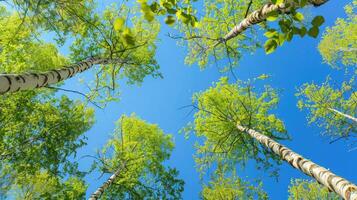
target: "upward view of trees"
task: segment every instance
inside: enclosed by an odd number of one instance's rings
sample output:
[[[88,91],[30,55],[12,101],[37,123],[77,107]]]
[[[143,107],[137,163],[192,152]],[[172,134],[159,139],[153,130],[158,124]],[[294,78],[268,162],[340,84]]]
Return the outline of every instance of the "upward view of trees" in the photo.
[[[136,85],[145,84],[145,77],[163,78],[156,53],[160,43],[166,42],[160,36],[161,25],[172,31],[166,38],[174,40],[186,51],[185,64],[196,65],[202,70],[214,65],[224,75],[210,87],[192,95],[193,121],[183,128],[184,132],[196,141],[194,159],[202,187],[198,198],[206,200],[269,199],[269,193],[264,190],[264,177],[253,180],[242,176],[240,172],[253,163],[258,171],[275,178],[279,177],[281,164],[289,164],[298,172],[309,176],[311,180],[292,178],[290,186],[286,188],[291,200],[310,199],[336,199],[357,200],[357,186],[349,180],[314,162],[283,145],[285,140],[294,140],[283,120],[275,111],[279,104],[279,97],[284,91],[266,84],[269,76],[265,74],[245,81],[236,78],[237,67],[244,56],[262,50],[269,55],[297,37],[315,39],[321,36],[317,49],[321,55],[321,60],[334,72],[322,83],[310,82],[302,84],[296,89],[297,107],[306,114],[309,124],[316,125],[323,136],[329,138],[331,144],[343,140],[347,141],[347,151],[354,154],[357,147],[357,95],[356,89],[357,59],[357,21],[356,12],[357,0],[351,0],[344,8],[346,16],[337,19],[333,25],[324,29],[325,16],[315,15],[314,11],[334,1],[320,0],[160,0],[116,1],[104,6],[105,2],[90,0],[2,0],[0,7],[0,199],[182,199],[185,183],[178,170],[168,162],[175,147],[175,139],[156,124],[148,123],[134,114],[128,116],[124,114],[120,117],[110,138],[97,154],[78,158],[77,152],[88,144],[86,133],[95,123],[96,113],[91,104],[103,109],[110,102],[126,97],[120,93],[121,84]],[[79,167],[81,159],[93,159],[92,166],[85,169]],[[97,172],[103,178],[94,183],[87,181],[87,177]],[[68,84],[67,80],[80,78],[81,92],[74,85]],[[75,100],[69,93],[80,94],[83,100]],[[93,185],[98,186],[95,190],[88,190]]]

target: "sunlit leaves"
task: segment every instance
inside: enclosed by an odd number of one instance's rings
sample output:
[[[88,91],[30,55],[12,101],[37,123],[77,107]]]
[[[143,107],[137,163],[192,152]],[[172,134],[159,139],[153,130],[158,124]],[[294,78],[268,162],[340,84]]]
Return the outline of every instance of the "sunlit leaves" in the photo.
[[[356,9],[357,1],[355,0],[349,4],[345,7],[345,11],[348,17],[344,19],[340,18],[337,19],[334,26],[327,28],[322,37],[322,39],[319,45],[319,50],[322,56],[324,61],[330,65],[335,68],[343,68],[350,69],[352,73],[356,73],[357,59],[357,41],[356,37],[357,33],[357,20]],[[314,23],[318,24],[321,21],[316,19]]]
[[[29,176],[43,170],[49,171],[54,175],[64,176],[69,174],[80,175],[78,171],[76,162],[70,162],[67,157],[76,155],[76,150],[86,144],[85,139],[82,134],[88,130],[94,122],[93,115],[93,110],[85,107],[82,103],[73,101],[64,96],[59,98],[54,98],[52,94],[38,94],[33,91],[29,91],[9,95],[1,96],[0,101],[0,139],[1,143],[0,148],[1,155],[0,174],[0,180],[10,175],[10,178],[6,184],[11,185],[17,180],[16,184],[22,184],[17,179],[19,175]]]
[[[226,173],[220,169],[217,169],[208,184],[203,186],[202,193],[201,191],[201,196],[203,200],[208,200],[227,199],[231,200],[235,199],[240,200],[251,199],[268,200],[268,195],[264,192],[262,188],[262,183],[257,186],[252,185],[248,182],[242,179],[236,175],[235,171],[230,173]]]
[[[241,35],[217,46],[214,45],[239,22],[244,19],[244,18],[249,2],[248,0],[240,0],[236,1],[226,0],[214,1],[208,0],[204,2],[204,9],[199,8],[195,9],[191,13],[197,17],[197,21],[194,26],[184,23],[185,22],[178,23],[178,28],[185,38],[194,38],[186,40],[184,39],[179,43],[187,46],[188,50],[185,60],[185,63],[189,65],[198,64],[201,69],[215,65],[221,67],[220,71],[225,72],[237,66],[238,62],[244,53],[252,53],[259,45],[255,33],[258,27],[252,27],[252,29],[247,30],[247,36]],[[253,1],[250,11],[260,8],[264,2],[259,0],[260,1]],[[195,4],[191,3],[188,7],[190,6],[194,8]],[[202,13],[202,15],[198,15],[197,13]],[[230,62],[224,62],[229,59]]]
[[[89,86],[90,91],[88,95],[93,101],[104,104],[110,101],[118,100],[120,94],[118,89],[122,79],[131,84],[140,84],[146,76],[161,77],[159,66],[155,60],[156,44],[158,32],[160,27],[159,23],[155,20],[148,22],[140,11],[139,4],[129,8],[127,5],[118,6],[114,4],[112,6],[105,9],[102,15],[97,14],[90,22],[84,25],[86,32],[75,34],[75,40],[70,47],[71,51],[71,57],[74,62],[80,61],[92,56],[97,56],[108,60],[108,62],[95,69],[94,76],[85,83]]]
[[[272,53],[277,47],[283,45],[285,41],[291,41],[295,35],[300,35],[298,36],[303,37],[306,35],[311,36],[309,37],[317,38],[319,33],[319,28],[324,22],[324,18],[321,16],[317,16],[313,18],[310,24],[306,23],[306,19],[302,13],[295,10],[298,8],[291,8],[290,12],[286,13],[272,12],[268,14],[267,21],[274,21],[278,20],[278,24],[280,29],[268,29],[264,35],[269,38],[266,42],[264,46],[265,48],[265,52],[268,54]],[[305,6],[307,2],[306,0],[296,0],[295,3],[301,7]]]
[[[264,45],[265,51],[268,55],[269,54],[273,52],[274,52],[278,45],[278,44],[275,39],[270,39],[266,41]]]
[[[79,178],[75,177],[70,177],[65,180],[61,180],[61,178],[50,173],[46,171],[39,171],[32,175],[24,173],[17,174],[16,180],[16,184],[12,185],[11,191],[16,199],[21,200],[46,199],[65,199],[74,200],[85,199],[85,194],[87,187],[84,182],[84,181]],[[10,192],[9,197],[12,194]]]
[[[177,178],[178,174],[178,170],[163,166],[163,162],[169,158],[174,145],[171,135],[166,134],[155,124],[148,123],[140,119],[134,115],[128,116],[123,115],[117,122],[117,127],[114,132],[112,140],[111,138],[101,152],[100,162],[96,161],[94,166],[99,168],[102,172],[111,174],[120,169],[120,173],[114,184],[106,190],[102,198],[105,199],[129,199],[133,198],[140,199],[180,199],[184,182]]]
[[[205,91],[194,95],[193,100],[197,109],[192,129],[197,137],[202,138],[202,142],[197,143],[196,161],[200,172],[205,173],[207,169],[213,164],[218,162],[226,164],[233,168],[238,164],[242,167],[248,159],[255,159],[260,167],[267,169],[274,167],[274,160],[279,162],[279,160],[275,155],[270,153],[263,148],[252,138],[248,135],[236,129],[237,122],[243,126],[258,130],[272,138],[279,139],[286,138],[285,130],[283,122],[274,115],[270,114],[270,110],[276,106],[278,99],[276,91],[268,87],[258,93],[251,85],[240,82],[233,84],[229,84],[226,78],[222,78],[221,80]]]
[[[339,200],[340,198],[337,194],[333,192],[329,192],[328,188],[324,187],[318,183],[312,181],[300,179],[293,179],[292,181],[291,179],[291,184],[289,187],[289,200],[299,200],[303,199],[316,200],[328,199],[329,200]]]
[[[338,110],[343,113],[353,116],[357,115],[357,93],[353,89],[356,83],[354,79],[342,83],[342,86],[339,88],[329,83],[330,79],[321,85],[317,85],[313,83],[309,84],[304,84],[299,90],[297,94],[299,98],[298,107],[301,109],[306,109],[309,113],[309,118],[308,116],[309,123],[315,123],[323,129],[323,135],[327,135],[333,138],[339,138],[337,137],[348,138],[351,134],[355,134],[357,131],[357,126],[355,123],[340,115],[339,115],[328,109],[334,109]]]
[[[115,18],[114,25],[114,30],[117,31],[121,30],[125,23],[125,19],[124,19],[120,17],[116,19]]]

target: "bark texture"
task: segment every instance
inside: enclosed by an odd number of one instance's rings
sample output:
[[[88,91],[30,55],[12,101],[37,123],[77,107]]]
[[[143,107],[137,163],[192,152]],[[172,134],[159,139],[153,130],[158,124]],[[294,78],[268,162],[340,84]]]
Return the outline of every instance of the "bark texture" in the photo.
[[[332,108],[329,108],[327,109],[338,114],[355,122],[356,124],[357,122],[357,118],[354,117],[341,112],[337,110]]]
[[[120,173],[121,172],[121,168],[119,169],[105,182],[93,193],[91,195],[89,199],[90,200],[95,200],[99,199],[104,192],[116,179]]]
[[[270,13],[274,12],[278,12],[283,13],[289,12],[292,7],[296,8],[298,7],[294,1],[290,0],[288,0],[281,4],[277,5],[276,5],[272,3],[265,4],[263,7],[259,9],[254,11],[250,14],[237,25],[227,34],[223,37],[222,41],[218,42],[221,43],[227,41],[235,37],[244,31],[251,26],[255,24],[263,22],[268,17]],[[319,6],[327,2],[329,0],[308,0],[309,4],[316,6]],[[217,42],[217,44],[215,46],[219,44]]]
[[[280,156],[283,160],[287,161],[290,165],[315,179],[316,181],[325,186],[331,191],[333,191],[339,195],[346,200],[357,200],[357,186],[343,178],[336,175],[324,168],[305,158],[266,136],[254,130],[246,128],[238,124],[237,127],[238,130],[248,133],[251,137],[255,138],[258,142],[272,150],[275,153]]]
[[[73,65],[62,68],[57,70],[53,70],[43,73],[36,73],[14,74],[0,74],[0,95],[9,92],[14,92],[22,90],[29,90],[37,88],[44,87],[50,84],[58,83],[86,70],[97,64],[105,64],[110,60],[96,57],[93,57],[86,60]]]

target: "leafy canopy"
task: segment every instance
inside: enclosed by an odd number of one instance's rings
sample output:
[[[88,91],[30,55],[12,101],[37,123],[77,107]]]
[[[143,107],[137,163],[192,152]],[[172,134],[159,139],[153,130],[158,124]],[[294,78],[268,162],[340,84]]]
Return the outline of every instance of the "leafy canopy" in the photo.
[[[315,123],[324,130],[324,134],[334,138],[346,138],[357,133],[357,125],[352,121],[328,109],[335,109],[343,113],[354,117],[357,113],[357,93],[353,89],[355,82],[354,78],[349,81],[343,82],[340,88],[330,84],[330,79],[328,78],[321,86],[317,85],[313,83],[309,84],[307,83],[302,86],[296,95],[299,97],[298,106],[301,109],[306,109],[309,114],[308,119],[309,123]]]
[[[112,140],[111,138],[103,149],[99,161],[94,162],[94,167],[98,167],[101,172],[112,174],[120,169],[119,175],[114,184],[105,191],[102,199],[180,199],[183,188],[184,182],[176,177],[179,175],[177,169],[166,167],[162,163],[169,158],[174,145],[171,135],[165,134],[157,125],[148,123],[140,119],[134,115],[128,116],[123,115],[117,122],[117,127],[114,132]]]
[[[95,71],[95,80],[90,83],[91,87],[91,92],[89,96],[93,99],[101,98],[102,101],[117,99],[118,91],[115,90],[118,86],[120,79],[124,79],[130,84],[140,84],[146,76],[151,75],[154,77],[162,77],[158,71],[159,67],[155,59],[156,45],[157,37],[160,26],[157,21],[148,22],[144,20],[144,16],[140,15],[138,5],[134,5],[130,7],[123,4],[120,7],[114,4],[105,9],[102,13],[97,13],[86,23],[74,30],[74,41],[70,48],[71,52],[70,56],[72,61],[80,61],[89,57],[94,56],[107,59],[108,63],[100,65]]]
[[[316,200],[323,200],[321,199],[328,200],[339,200],[340,198],[336,193],[330,192],[329,191],[326,187],[321,186],[319,183],[311,181],[300,179],[293,179],[292,181],[291,179],[291,184],[289,187],[289,200],[299,200],[303,199]]]
[[[194,122],[186,131],[194,131],[195,135],[202,139],[202,142],[196,144],[197,151],[195,159],[201,173],[214,164],[219,162],[232,168],[237,164],[244,166],[247,161],[251,159],[256,160],[259,168],[270,169],[274,163],[279,163],[279,157],[261,145],[247,134],[240,131],[236,128],[237,123],[247,128],[251,128],[260,132],[273,139],[279,140],[287,138],[286,131],[283,122],[270,112],[278,104],[278,99],[277,92],[270,87],[266,86],[262,92],[256,91],[250,84],[239,81],[233,84],[229,84],[227,78],[221,78],[221,80],[205,91],[195,94],[193,98],[194,106],[197,110],[194,116]],[[274,170],[272,175],[276,175]]]
[[[0,72],[5,73],[39,72],[51,70],[67,63],[66,58],[59,54],[58,50],[53,44],[47,43],[42,40],[35,39],[34,34],[38,34],[37,30],[33,27],[24,26],[20,31],[17,26],[21,23],[21,19],[16,14],[12,14],[6,11],[5,7],[0,6],[0,46]]]
[[[17,179],[19,173],[23,173],[32,175],[40,171],[45,170],[54,175],[63,176],[67,174],[81,175],[77,169],[77,163],[68,160],[68,156],[75,156],[76,150],[86,144],[85,139],[82,134],[88,130],[93,123],[93,110],[85,107],[82,103],[73,101],[64,96],[60,98],[54,98],[53,94],[46,93],[40,94],[31,91],[7,95],[3,95],[0,99],[0,157],[1,161],[0,168],[0,177],[10,177],[9,182],[3,185],[11,185],[13,179]]]
[[[214,176],[213,176],[211,181],[206,185],[204,185],[201,194],[201,198],[204,200],[224,200],[228,199],[241,200],[254,200],[252,199],[267,200],[269,196],[264,192],[262,188],[261,182],[257,187],[252,185],[248,182],[243,180],[236,175],[235,170],[231,173],[225,173],[224,167],[220,166],[215,172]]]
[[[57,44],[63,45],[69,33],[71,33],[75,27],[79,27],[86,23],[87,23],[87,19],[91,18],[95,9],[95,1],[91,0],[58,0],[54,1],[32,0],[7,0],[5,1],[11,8],[15,8],[14,9],[21,20],[21,23],[15,24],[17,26],[17,30],[20,31],[29,27],[35,27],[41,30],[50,32],[54,32],[56,35],[55,40],[59,43]]]
[[[31,175],[24,173],[18,174],[16,182],[12,187],[9,193],[13,193],[15,199],[23,200],[46,199],[68,199],[72,200],[85,199],[85,194],[87,187],[84,182],[84,181],[77,177],[70,177],[66,180],[62,180],[58,177],[51,174],[46,171],[41,171]]]
[[[356,11],[357,1],[353,0],[351,3],[345,6],[345,11],[347,15],[347,19],[339,18],[336,21],[334,26],[327,28],[323,35],[322,39],[318,47],[324,61],[335,68],[350,67],[352,72],[356,73],[357,59],[357,42],[356,38],[357,32],[357,18]]]

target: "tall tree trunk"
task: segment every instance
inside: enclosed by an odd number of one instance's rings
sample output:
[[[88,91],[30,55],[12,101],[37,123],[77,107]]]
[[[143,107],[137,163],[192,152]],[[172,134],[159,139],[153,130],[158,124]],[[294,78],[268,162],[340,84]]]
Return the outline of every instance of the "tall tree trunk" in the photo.
[[[246,128],[238,124],[236,125],[237,129],[247,133],[254,138],[260,143],[271,149],[273,152],[280,156],[283,160],[287,161],[290,165],[317,180],[321,184],[327,187],[330,191],[334,191],[342,197],[347,200],[357,200],[357,186],[343,178],[338,176],[334,174],[328,170],[318,165],[296,153],[284,146],[264,135],[254,130]]]
[[[122,169],[122,167],[119,167],[119,168],[115,173],[111,175],[107,181],[102,184],[103,185],[99,187],[96,191],[92,193],[89,199],[90,200],[95,200],[99,199],[104,192],[116,179],[120,173]]]
[[[343,113],[337,110],[332,108],[329,108],[327,109],[338,114],[355,122],[356,124],[357,122],[357,118],[351,116]]]
[[[15,92],[21,90],[29,90],[33,89],[48,86],[46,85],[57,83],[61,81],[69,78],[88,69],[97,64],[104,64],[109,62],[111,60],[97,57],[93,57],[88,59],[70,66],[64,67],[60,69],[56,70],[52,70],[44,73],[35,73],[13,74],[0,74],[0,95],[9,92]]]
[[[268,17],[270,13],[275,12],[284,13],[289,12],[291,8],[298,8],[298,7],[294,1],[290,0],[285,0],[285,3],[280,4],[276,5],[272,3],[265,4],[262,8],[259,9],[254,11],[250,14],[237,25],[228,33],[223,37],[221,41],[217,42],[214,46],[216,46],[221,43],[225,42],[235,37],[241,33],[249,27],[255,24],[263,22]],[[308,0],[309,3],[315,6],[319,6],[327,2],[329,0]]]

